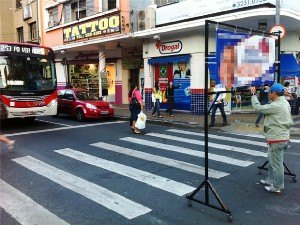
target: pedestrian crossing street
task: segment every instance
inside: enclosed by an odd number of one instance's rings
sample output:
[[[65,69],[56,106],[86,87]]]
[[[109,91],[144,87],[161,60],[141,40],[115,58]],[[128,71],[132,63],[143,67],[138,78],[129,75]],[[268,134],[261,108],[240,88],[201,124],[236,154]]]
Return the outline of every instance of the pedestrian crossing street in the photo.
[[[204,176],[204,160],[201,166],[180,159],[186,156],[200,158],[204,158],[204,148],[203,133],[174,129],[169,129],[164,132],[160,133],[151,132],[144,135],[129,135],[120,139],[114,144],[103,142],[90,143],[89,148],[93,149],[87,153],[79,149],[66,148],[54,150],[58,157],[66,157],[74,161],[74,163],[82,163],[88,166],[92,166],[94,171],[100,168],[125,177],[149,186],[152,188],[159,189],[172,195],[184,197],[187,194],[195,190],[196,186],[190,186],[195,180],[189,180],[191,173]],[[154,209],[148,206],[146,202],[140,202],[127,198],[120,193],[116,193],[106,188],[62,170],[39,159],[27,155],[27,156],[11,159],[17,164],[25,168],[34,174],[38,174],[52,182],[80,195],[129,220],[149,213]],[[209,149],[214,151],[208,154],[209,160],[214,164],[209,169],[209,177],[213,179],[219,179],[230,176],[230,168],[242,169],[251,165],[266,156],[267,147],[263,139],[255,139],[256,141],[240,136],[224,136],[209,134]],[[0,207],[2,208],[22,225],[43,224],[69,224],[37,203],[32,199],[19,191],[11,185],[0,179],[0,183],[1,187],[0,192],[1,197],[0,202]],[[129,159],[140,160],[152,163],[155,165],[161,165],[166,166],[172,169],[172,173],[176,174],[176,171],[181,171],[187,174],[185,180],[177,180],[136,168],[131,166],[125,161],[120,163],[102,158],[97,153],[104,153],[108,152],[124,156],[124,160]],[[166,153],[175,157],[167,157],[157,153]],[[147,149],[155,149],[155,151],[150,151],[146,152]],[[236,147],[241,143],[245,147]],[[30,213],[24,209],[30,207]],[[128,192],[132,191],[129,186]]]

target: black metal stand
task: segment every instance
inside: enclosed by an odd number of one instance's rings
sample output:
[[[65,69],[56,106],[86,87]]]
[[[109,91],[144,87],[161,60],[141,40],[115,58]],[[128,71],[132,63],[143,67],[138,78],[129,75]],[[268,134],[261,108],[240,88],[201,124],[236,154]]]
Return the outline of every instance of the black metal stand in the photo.
[[[191,207],[192,205],[192,201],[198,202],[199,203],[226,213],[227,217],[227,221],[231,222],[233,219],[231,215],[231,212],[224,204],[214,188],[208,178],[208,117],[211,106],[209,110],[207,109],[208,103],[208,95],[209,97],[208,88],[208,45],[209,25],[210,21],[206,21],[205,24],[205,93],[204,97],[205,113],[205,164],[205,178],[198,188],[195,189],[191,194],[186,196],[186,197],[188,201],[188,206]],[[202,189],[203,186],[205,190],[205,200],[203,201],[198,200],[193,197]],[[216,199],[220,206],[220,207],[210,204],[209,193],[211,191]],[[215,101],[217,97],[220,93],[216,93],[216,98],[213,100]]]
[[[284,174],[291,176],[292,176],[292,180],[295,184],[297,181],[296,176],[297,175],[290,171],[290,170],[285,163],[283,163],[284,167],[285,168],[287,172],[284,172]],[[264,167],[268,164],[268,161],[266,161],[263,165],[259,166],[258,165],[259,174],[262,174],[261,170],[268,170],[268,169]]]

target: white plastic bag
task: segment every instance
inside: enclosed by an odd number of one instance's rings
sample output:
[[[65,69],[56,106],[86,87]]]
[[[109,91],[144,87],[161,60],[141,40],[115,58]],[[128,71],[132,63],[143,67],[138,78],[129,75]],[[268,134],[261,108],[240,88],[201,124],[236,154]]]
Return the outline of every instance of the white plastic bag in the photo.
[[[153,93],[151,95],[152,103],[155,103],[156,101],[156,100]]]
[[[143,112],[142,110],[138,115],[138,118],[135,124],[135,127],[140,130],[140,129],[144,129],[146,126],[146,121],[147,117]]]

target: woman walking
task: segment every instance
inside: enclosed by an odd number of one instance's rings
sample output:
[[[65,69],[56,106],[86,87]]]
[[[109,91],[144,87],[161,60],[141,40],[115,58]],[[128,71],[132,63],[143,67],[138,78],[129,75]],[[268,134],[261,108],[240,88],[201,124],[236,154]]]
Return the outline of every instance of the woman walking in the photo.
[[[153,89],[154,100],[155,98],[154,107],[152,113],[152,114],[155,118],[156,115],[155,114],[157,111],[157,115],[159,118],[163,118],[162,117],[160,114],[160,103],[162,99],[162,93],[159,88],[159,84],[157,80]]]
[[[132,131],[136,134],[141,134],[141,131],[135,127],[135,124],[138,118],[138,115],[141,111],[143,107],[143,105],[142,96],[137,87],[137,85],[133,84],[131,90],[131,95],[129,108],[131,113],[130,120],[132,121],[131,126]]]

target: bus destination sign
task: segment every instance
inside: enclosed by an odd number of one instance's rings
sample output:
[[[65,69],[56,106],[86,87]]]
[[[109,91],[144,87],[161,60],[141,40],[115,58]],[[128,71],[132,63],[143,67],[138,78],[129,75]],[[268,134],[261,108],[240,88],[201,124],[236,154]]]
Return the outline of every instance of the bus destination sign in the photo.
[[[44,48],[29,46],[20,45],[10,44],[0,44],[0,52],[6,53],[27,54],[42,55],[46,55],[48,54],[48,50]]]

